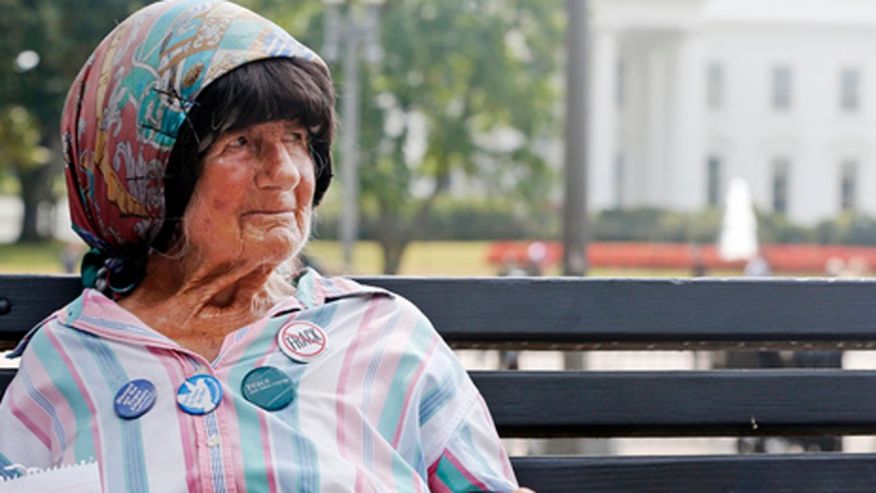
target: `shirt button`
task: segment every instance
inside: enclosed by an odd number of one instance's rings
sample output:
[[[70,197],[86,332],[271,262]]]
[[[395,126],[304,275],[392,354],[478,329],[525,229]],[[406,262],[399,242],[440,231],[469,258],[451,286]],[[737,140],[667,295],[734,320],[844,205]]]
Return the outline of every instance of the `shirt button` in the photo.
[[[218,435],[212,435],[207,438],[207,445],[212,448],[217,446],[220,444],[220,440]]]

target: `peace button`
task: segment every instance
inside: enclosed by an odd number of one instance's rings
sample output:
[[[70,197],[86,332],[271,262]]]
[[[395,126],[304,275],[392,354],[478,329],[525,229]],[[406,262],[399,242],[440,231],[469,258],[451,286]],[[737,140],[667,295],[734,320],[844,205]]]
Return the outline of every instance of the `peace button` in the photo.
[[[126,419],[135,419],[141,416],[150,410],[155,403],[157,395],[155,387],[149,380],[143,379],[137,379],[128,382],[118,391],[113,401],[115,413],[121,418]]]
[[[208,374],[197,374],[187,378],[179,388],[177,394],[177,404],[184,412],[194,415],[202,415],[210,413],[218,406],[221,401],[223,393],[221,384],[217,378]]]
[[[284,408],[290,404],[294,398],[296,393],[292,380],[280,370],[271,366],[263,366],[252,370],[244,377],[241,388],[244,398],[256,405],[268,411],[276,411]]]

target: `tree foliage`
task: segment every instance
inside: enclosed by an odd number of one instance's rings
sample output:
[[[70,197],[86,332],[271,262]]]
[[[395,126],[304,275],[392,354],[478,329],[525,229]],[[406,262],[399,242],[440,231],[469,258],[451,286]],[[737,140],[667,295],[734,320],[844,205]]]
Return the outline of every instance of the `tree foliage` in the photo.
[[[434,206],[453,188],[484,196],[500,196],[535,215],[553,213],[548,194],[554,179],[545,154],[546,144],[560,134],[561,72],[565,24],[563,3],[559,0],[389,0],[382,6],[379,37],[383,57],[378,63],[365,63],[361,75],[361,116],[359,170],[363,224],[371,226],[384,250],[384,272],[397,272],[405,246],[412,240],[426,238]],[[264,0],[248,4],[269,16],[318,51],[322,52],[325,26],[322,3],[304,2],[291,9],[283,2]],[[344,88],[343,63],[339,60],[331,64],[338,88]],[[343,192],[336,183],[335,195]],[[340,90],[339,98],[349,97]]]
[[[361,174],[362,197],[367,211],[377,217],[379,242],[384,246],[385,273],[396,272],[406,243],[423,235],[436,200],[447,192],[454,179],[482,193],[517,196],[526,206],[548,208],[548,194],[552,177],[544,154],[538,151],[540,143],[558,134],[559,66],[563,43],[563,4],[557,1],[467,0],[397,0],[386,4],[381,27],[384,59],[367,71],[363,91],[363,116]]]
[[[364,68],[362,80],[362,128],[359,146],[363,211],[380,225],[380,240],[387,252],[385,271],[396,271],[405,244],[423,235],[436,200],[461,186],[480,195],[513,197],[519,208],[549,209],[548,192],[552,179],[543,144],[559,135],[560,71],[564,28],[563,3],[559,0],[388,0],[382,7],[380,42],[384,55],[382,61]],[[28,212],[48,197],[33,192],[47,189],[47,181],[61,169],[57,124],[67,88],[91,50],[114,25],[147,1],[92,0],[85,9],[80,0],[0,0],[0,28],[5,33],[0,42],[0,114],[13,106],[24,108],[33,124],[27,131],[40,134],[34,146],[51,149],[49,164],[36,164],[17,174]],[[319,51],[323,51],[325,4],[321,1],[239,0],[244,5],[264,14]],[[12,62],[22,50],[35,50],[41,58],[38,67],[25,72],[16,70]],[[344,75],[338,62],[332,69],[341,88]],[[10,168],[12,161],[5,157],[0,167]]]
[[[49,184],[62,168],[60,152],[59,121],[64,98],[71,82],[87,57],[103,36],[111,30],[116,23],[145,2],[121,2],[114,0],[91,0],[85,8],[81,0],[0,0],[0,30],[4,33],[0,40],[0,114],[4,115],[6,125],[13,122],[15,118],[27,118],[27,127],[9,129],[0,136],[0,147],[3,158],[0,162],[0,168],[12,172],[19,182],[25,211],[20,240],[27,241],[40,239],[36,227],[36,211],[39,204],[52,199]],[[15,65],[18,54],[30,49],[39,55],[39,64],[32,69],[25,71]],[[14,160],[10,155],[40,154],[46,159],[32,160]],[[28,134],[28,141],[16,140],[18,134]],[[32,145],[32,150],[25,149],[26,145]]]
[[[21,105],[10,105],[0,109],[0,144],[0,163],[4,163],[12,171],[17,175],[25,173],[29,170],[47,163],[50,159],[50,153],[48,149],[40,145],[40,132],[34,116]]]

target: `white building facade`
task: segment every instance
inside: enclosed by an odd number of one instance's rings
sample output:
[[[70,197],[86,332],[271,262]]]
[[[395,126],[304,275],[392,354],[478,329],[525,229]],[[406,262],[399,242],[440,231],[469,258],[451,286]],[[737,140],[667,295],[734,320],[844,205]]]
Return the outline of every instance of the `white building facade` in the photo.
[[[589,197],[595,209],[649,206],[691,211],[721,204],[728,181],[737,175],[748,182],[755,205],[762,211],[784,213],[795,222],[808,225],[852,208],[876,216],[876,24],[876,3],[872,0],[591,0]]]

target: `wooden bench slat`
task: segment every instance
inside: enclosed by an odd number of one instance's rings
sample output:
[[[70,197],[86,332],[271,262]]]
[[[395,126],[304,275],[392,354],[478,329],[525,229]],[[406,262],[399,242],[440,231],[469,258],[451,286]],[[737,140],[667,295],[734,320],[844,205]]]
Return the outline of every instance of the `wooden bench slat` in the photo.
[[[846,348],[876,348],[876,306],[872,302],[876,281],[703,279],[689,280],[644,279],[570,279],[508,278],[457,279],[386,277],[365,277],[357,280],[389,288],[413,300],[430,318],[445,338],[458,347],[498,347],[514,344],[532,348],[587,347],[598,349],[669,347],[683,349],[738,347],[739,340],[760,344],[778,342],[804,350],[806,341],[819,344],[843,342]],[[0,297],[12,300],[12,312],[0,317],[0,340],[14,341],[53,310],[78,295],[81,286],[77,277],[39,276],[0,276]]]
[[[501,435],[511,437],[587,436],[684,436],[817,435],[873,434],[876,425],[876,372],[829,370],[784,370],[749,372],[737,370],[696,372],[472,372],[473,379],[485,397]]]
[[[472,372],[472,377],[487,401],[501,435],[505,437],[619,437],[654,436],[830,435],[871,434],[876,428],[876,372],[826,371],[777,371],[755,373],[739,371],[683,372]],[[0,370],[0,384],[4,389],[15,370]]]
[[[0,344],[0,348],[7,348],[14,345],[28,330],[54,311],[78,296],[82,289],[81,281],[78,276],[4,275],[0,275],[0,301],[7,300],[11,305],[11,309],[8,313],[0,315]]]
[[[808,454],[802,455],[633,457],[513,457],[512,463],[520,483],[543,493],[579,491],[591,493],[619,493],[623,492],[674,493],[730,492],[751,493],[873,493],[876,480],[876,454]]]
[[[876,306],[871,301],[876,281],[788,280],[494,279],[376,278],[358,279],[406,295],[428,315],[445,338],[456,347],[498,347],[587,349],[654,348],[700,349],[769,347],[802,350],[811,347],[876,348]],[[651,436],[836,435],[876,433],[876,371],[804,370],[641,372],[472,372],[472,377],[487,399],[503,437],[622,437]],[[521,482],[542,492],[563,491],[687,493],[707,491],[774,492],[871,492],[876,478],[876,455],[819,454],[799,456],[523,457],[512,460]],[[15,342],[34,324],[81,292],[78,277],[0,275],[0,310],[5,299],[12,302],[12,312],[0,315],[0,345]],[[11,379],[15,370],[0,370],[0,393]]]
[[[400,293],[409,298],[431,318],[445,338],[459,345],[500,344],[507,341],[527,343],[531,347],[588,343],[595,349],[634,348],[653,349],[656,343],[683,349],[696,349],[681,343],[694,341],[711,342],[713,347],[738,348],[737,341],[876,341],[876,307],[872,302],[876,280],[714,279],[483,278],[479,279],[453,279],[378,277],[361,279]]]

